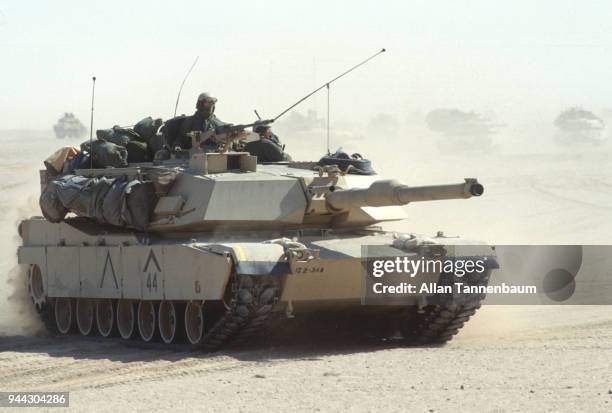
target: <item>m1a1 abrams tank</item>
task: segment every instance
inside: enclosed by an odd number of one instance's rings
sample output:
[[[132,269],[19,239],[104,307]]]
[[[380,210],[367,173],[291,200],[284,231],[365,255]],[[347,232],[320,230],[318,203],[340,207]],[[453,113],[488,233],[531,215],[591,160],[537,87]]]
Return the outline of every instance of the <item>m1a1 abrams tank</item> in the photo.
[[[493,141],[492,137],[502,125],[496,124],[487,117],[481,114],[474,112],[467,112],[456,109],[436,109],[429,112],[426,117],[425,121],[429,129],[434,132],[440,134],[442,138],[438,140],[437,145],[442,153],[454,153],[458,151],[472,150],[485,150],[490,149],[493,145]]]
[[[565,145],[582,144],[582,143],[598,145],[604,143],[606,139],[606,126],[602,119],[591,112],[577,107],[573,107],[560,113],[554,123],[558,130],[555,136],[555,141],[560,144]]]
[[[58,139],[69,138],[76,138],[81,139],[86,135],[87,129],[73,113],[65,113],[58,121],[54,126],[54,130],[55,134]]]
[[[380,315],[403,330],[404,336],[422,342],[447,342],[478,309],[483,295],[461,304],[440,302],[435,292],[414,295],[401,304],[364,305],[362,247],[367,245],[379,248],[380,257],[409,256],[443,250],[442,246],[463,243],[462,239],[439,234],[429,237],[383,231],[377,224],[406,218],[402,206],[411,202],[468,198],[483,194],[483,187],[474,178],[450,185],[411,187],[370,175],[345,173],[333,165],[318,166],[312,162],[288,162],[259,165],[255,157],[241,152],[205,152],[200,149],[201,138],[196,133],[188,156],[150,163],[131,164],[127,168],[83,169],[56,178],[43,175],[41,205],[45,217],[32,217],[21,222],[19,230],[23,243],[18,252],[19,263],[27,266],[29,294],[48,329],[61,335],[73,332],[111,336],[116,333],[124,339],[138,337],[146,342],[158,339],[169,344],[183,337],[190,343],[214,350],[261,327],[272,314],[299,317],[303,314],[338,312]],[[469,282],[486,286],[490,268]],[[470,254],[493,258],[493,251],[486,247]],[[446,273],[428,274],[433,281],[448,277]]]

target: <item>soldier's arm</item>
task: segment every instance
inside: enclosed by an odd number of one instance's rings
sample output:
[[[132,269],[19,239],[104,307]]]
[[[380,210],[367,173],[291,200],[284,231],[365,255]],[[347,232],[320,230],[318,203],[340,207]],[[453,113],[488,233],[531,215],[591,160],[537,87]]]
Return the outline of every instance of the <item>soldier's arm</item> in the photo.
[[[182,123],[178,134],[176,140],[171,148],[173,151],[177,147],[184,149],[191,149],[191,138],[186,134],[194,130],[192,123],[193,123],[191,118],[186,118],[184,122]]]

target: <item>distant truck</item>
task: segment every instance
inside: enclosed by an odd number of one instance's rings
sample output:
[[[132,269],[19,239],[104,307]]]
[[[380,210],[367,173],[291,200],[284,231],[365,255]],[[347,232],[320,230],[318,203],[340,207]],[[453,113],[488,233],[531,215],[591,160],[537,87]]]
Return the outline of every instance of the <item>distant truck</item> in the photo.
[[[73,113],[67,113],[62,116],[54,126],[54,130],[55,134],[58,139],[69,138],[84,138],[87,132],[87,128],[75,117]]]

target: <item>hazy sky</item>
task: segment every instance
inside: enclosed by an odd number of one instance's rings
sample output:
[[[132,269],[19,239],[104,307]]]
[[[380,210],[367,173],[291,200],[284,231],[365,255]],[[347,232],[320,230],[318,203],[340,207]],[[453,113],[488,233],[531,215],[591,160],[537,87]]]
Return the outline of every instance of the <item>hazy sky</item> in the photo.
[[[0,128],[50,128],[63,111],[73,111],[88,124],[92,75],[97,75],[95,127],[130,124],[149,114],[166,118],[172,114],[178,86],[196,56],[201,57],[183,91],[179,113],[192,113],[196,94],[207,90],[221,99],[216,110],[221,118],[234,123],[252,121],[254,107],[264,116],[273,116],[323,82],[385,46],[388,52],[332,86],[332,115],[339,119],[365,119],[383,111],[403,119],[416,111],[425,113],[436,106],[495,111],[499,115],[557,111],[569,105],[581,105],[595,111],[612,106],[612,1],[383,1],[379,2],[347,1],[217,1],[156,2],[148,1],[100,1],[90,5],[82,1],[0,1]],[[304,110],[315,107],[324,112],[324,94],[300,107]]]

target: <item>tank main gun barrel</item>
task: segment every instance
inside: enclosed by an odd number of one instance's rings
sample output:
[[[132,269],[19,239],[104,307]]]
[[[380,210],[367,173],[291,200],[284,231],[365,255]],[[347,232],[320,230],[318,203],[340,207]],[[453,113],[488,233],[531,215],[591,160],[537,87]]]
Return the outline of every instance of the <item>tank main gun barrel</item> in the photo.
[[[376,207],[398,205],[403,205],[413,202],[419,202],[436,200],[465,199],[474,196],[481,196],[485,189],[475,178],[466,178],[464,183],[444,185],[410,187],[395,180],[379,180],[371,184],[369,188],[356,188],[329,192],[326,196],[327,205],[330,210],[335,211],[367,206]]]

